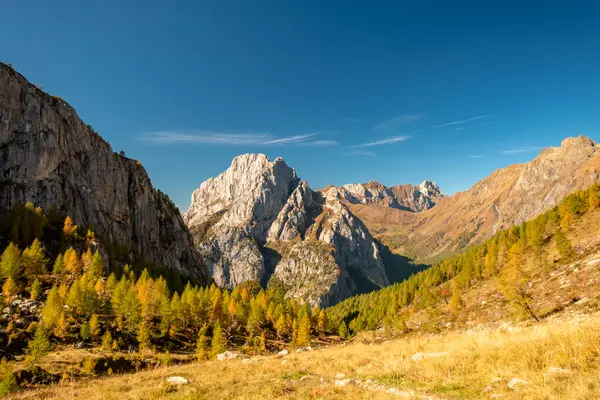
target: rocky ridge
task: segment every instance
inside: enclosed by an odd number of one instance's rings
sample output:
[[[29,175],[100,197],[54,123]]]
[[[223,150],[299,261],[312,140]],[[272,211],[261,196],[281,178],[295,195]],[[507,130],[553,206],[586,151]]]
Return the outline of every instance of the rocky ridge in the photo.
[[[377,245],[364,225],[335,194],[335,189],[325,194],[313,191],[280,157],[271,163],[263,154],[246,154],[234,158],[230,168],[220,175],[205,182],[192,194],[192,203],[184,218],[193,234],[196,243],[217,284],[230,288],[245,281],[260,281],[264,283],[274,276],[284,285],[289,296],[300,297],[314,304],[328,305],[360,292],[389,284]]]
[[[415,212],[420,212],[432,207],[445,196],[435,182],[428,180],[424,180],[420,185],[414,185],[406,184],[393,186],[389,188],[378,182],[372,181],[362,184],[347,184],[337,188],[336,196],[351,204],[375,205]],[[324,189],[331,190],[331,187]]]
[[[436,206],[417,214],[373,205],[351,205],[352,212],[359,216],[372,232],[377,232],[377,237],[398,253],[404,254],[426,262],[457,251],[492,236],[497,231],[533,218],[549,208],[557,205],[566,195],[588,187],[600,180],[600,147],[588,137],[581,136],[564,139],[559,147],[546,148],[530,163],[512,165],[498,170],[474,185],[471,189],[439,200]]]
[[[79,226],[92,226],[99,236],[129,247],[132,256],[139,260],[170,268],[201,283],[208,283],[210,278],[192,243],[191,237],[177,209],[165,195],[154,189],[146,172],[139,162],[113,152],[110,146],[88,125],[81,121],[75,110],[60,98],[46,94],[29,82],[10,66],[0,63],[0,200],[0,207],[11,208],[16,203],[31,202],[46,209],[56,205],[61,213],[71,216]]]

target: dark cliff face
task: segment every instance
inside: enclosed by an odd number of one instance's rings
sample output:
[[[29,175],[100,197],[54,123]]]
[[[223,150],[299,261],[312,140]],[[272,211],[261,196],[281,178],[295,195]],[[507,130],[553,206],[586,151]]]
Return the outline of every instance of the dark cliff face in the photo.
[[[60,99],[42,92],[10,67],[0,63],[0,206],[10,208],[16,203],[31,202],[46,209],[56,205],[62,213],[70,215],[79,226],[92,226],[98,234],[110,237],[113,241],[129,246],[135,258],[173,269],[186,276],[208,284],[210,277],[194,247],[189,233],[179,212],[165,196],[154,189],[144,168],[136,161],[114,153],[109,144],[80,119],[74,109]]]

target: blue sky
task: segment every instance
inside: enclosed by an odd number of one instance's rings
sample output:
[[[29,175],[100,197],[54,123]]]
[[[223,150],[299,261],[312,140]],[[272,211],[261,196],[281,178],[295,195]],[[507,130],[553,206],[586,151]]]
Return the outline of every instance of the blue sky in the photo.
[[[499,167],[532,159],[542,146],[558,145],[564,137],[583,134],[599,140],[600,80],[600,8],[592,2],[552,2],[412,1],[395,2],[301,1],[106,1],[100,2],[28,0],[0,0],[0,61],[9,62],[32,82],[69,102],[116,150],[142,161],[155,185],[167,193],[185,210],[192,192],[203,180],[226,169],[236,154],[262,151],[272,158],[283,156],[312,187],[376,180],[388,185],[433,179],[448,193],[464,190]]]

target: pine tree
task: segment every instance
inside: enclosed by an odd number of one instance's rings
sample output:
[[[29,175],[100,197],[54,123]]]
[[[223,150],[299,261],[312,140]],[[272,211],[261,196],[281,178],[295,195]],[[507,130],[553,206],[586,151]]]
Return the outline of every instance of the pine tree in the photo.
[[[5,249],[0,258],[0,277],[12,277],[16,281],[21,274],[20,261],[20,251],[16,245],[11,242],[7,248]]]
[[[63,256],[62,254],[59,254],[56,259],[54,264],[53,267],[52,273],[56,275],[66,274],[66,268]]]
[[[204,325],[199,331],[196,346],[196,356],[198,360],[204,360],[208,358],[209,346],[209,340],[207,334],[208,326]]]
[[[259,353],[263,353],[267,351],[266,344],[266,336],[264,331],[263,331],[260,336],[259,342],[258,349],[257,349]]]
[[[100,333],[100,327],[99,322],[98,315],[94,313],[91,317],[90,320],[90,334],[93,340],[93,341],[97,341],[98,338]]]
[[[307,312],[303,312],[299,320],[298,325],[298,330],[296,340],[296,346],[309,346],[311,339],[311,327],[310,318]]]
[[[520,314],[524,314],[530,316],[537,321],[540,321],[533,309],[532,300],[532,295],[529,289],[528,281],[529,275],[524,267],[524,250],[518,242],[511,246],[508,255],[508,262],[501,272],[501,287],[506,297],[511,303],[515,309]]]
[[[113,340],[109,330],[107,329],[102,337],[102,346],[101,346],[103,350],[109,352],[112,350],[113,346]]]
[[[226,339],[224,336],[219,323],[217,323],[213,328],[213,334],[211,342],[211,357],[215,358],[219,354],[225,351],[227,343]]]
[[[325,334],[327,327],[327,317],[325,311],[326,310],[321,310],[318,314],[317,327],[317,331],[321,334]]]
[[[289,333],[287,322],[285,315],[285,314],[282,313],[278,319],[275,325],[275,327],[278,337],[281,339],[285,338]]]
[[[265,315],[263,309],[257,300],[250,300],[250,314],[246,326],[246,330],[251,338],[252,337],[259,335],[262,330],[265,323]]]
[[[92,253],[90,248],[88,248],[86,252],[84,252],[81,256],[81,262],[82,270],[83,272],[87,272],[89,270],[92,259]]]
[[[566,212],[560,222],[560,225],[562,229],[566,231],[570,228],[573,218],[572,214],[570,212]]]
[[[94,279],[97,279],[103,276],[104,272],[104,263],[101,255],[97,249],[92,257],[87,274]]]
[[[43,328],[39,326],[36,331],[33,339],[29,342],[27,347],[28,363],[30,368],[33,368],[51,349],[49,340]]]
[[[12,276],[8,276],[7,280],[5,282],[2,287],[2,293],[6,304],[9,304],[12,298],[17,294],[18,294],[18,287],[14,281]]]
[[[147,350],[151,348],[151,333],[145,321],[141,321],[143,322],[139,324],[137,339],[139,344],[140,350]]]
[[[123,315],[124,321],[124,326],[126,331],[133,333],[137,330],[141,319],[140,312],[140,305],[134,287],[130,287],[123,299],[123,301],[120,307],[121,314]]]
[[[58,338],[63,338],[67,335],[68,331],[68,325],[64,312],[61,312],[58,321],[57,321],[53,331],[54,335]]]
[[[64,257],[65,261],[65,265],[66,271],[73,275],[77,277],[77,276],[81,275],[82,269],[81,263],[78,256],[76,251],[70,247],[65,253]]]
[[[34,279],[36,280],[32,283],[30,290],[30,299],[33,300],[37,300],[40,294],[41,290],[41,284],[39,280],[38,279]]]
[[[454,312],[458,311],[462,306],[463,304],[462,298],[460,294],[460,288],[455,284],[453,285],[453,289],[452,298],[450,304],[451,310]]]
[[[340,338],[345,339],[348,337],[348,328],[345,322],[343,321],[341,321],[338,330],[338,336],[339,334]]]
[[[81,339],[81,340],[85,341],[89,339],[91,335],[90,334],[90,326],[86,323],[82,323],[80,327],[79,335]]]
[[[21,256],[21,262],[24,267],[25,275],[28,277],[33,277],[43,273],[47,262],[48,261],[44,254],[44,250],[41,245],[40,241],[36,238],[33,242],[28,248],[24,250]]]
[[[561,257],[567,259],[571,257],[574,253],[572,245],[570,241],[561,229],[558,229],[554,234],[556,248]]]
[[[65,237],[70,239],[75,237],[77,233],[78,227],[74,223],[72,219],[68,216],[64,219],[63,233]]]
[[[43,326],[49,331],[53,329],[61,314],[63,307],[63,303],[57,288],[56,286],[53,286],[49,292],[47,297],[46,302],[42,310],[42,316],[41,321]]]

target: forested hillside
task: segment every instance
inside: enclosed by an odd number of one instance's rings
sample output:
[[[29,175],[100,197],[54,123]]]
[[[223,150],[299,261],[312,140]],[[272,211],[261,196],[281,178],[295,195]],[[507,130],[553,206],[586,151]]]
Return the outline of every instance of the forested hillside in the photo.
[[[167,352],[193,354],[199,359],[212,358],[230,348],[237,348],[246,353],[258,353],[287,346],[308,346],[313,338],[326,332],[328,326],[324,311],[291,299],[286,299],[275,281],[268,289],[261,288],[258,282],[247,282],[230,291],[215,287],[198,287],[184,281],[174,271],[168,276],[161,276],[158,269],[148,269],[140,262],[133,267],[127,264],[128,253],[126,248],[114,244],[105,248],[90,229],[80,229],[70,217],[63,218],[53,210],[47,212],[29,203],[17,206],[2,217],[3,236],[8,242],[0,258],[0,275],[3,309],[0,315],[0,356],[16,364],[3,367],[2,380],[12,391],[18,383],[31,383],[14,368],[34,371],[43,376],[49,372],[37,369],[42,358],[55,347],[98,348],[109,354],[123,351],[154,354]],[[85,368],[95,370],[95,364]]]
[[[500,232],[490,239],[460,255],[454,256],[410,277],[406,281],[375,292],[351,298],[327,310],[328,317],[333,325],[337,325],[342,333],[348,331],[352,334],[362,331],[375,329],[382,326],[402,331],[414,329],[416,325],[406,325],[417,313],[426,312],[426,316],[419,323],[419,328],[439,329],[441,325],[440,313],[447,311],[456,319],[465,305],[463,295],[475,286],[484,282],[492,282],[494,287],[517,317],[530,318],[536,321],[554,310],[536,308],[535,289],[531,282],[534,277],[538,279],[570,261],[578,252],[569,239],[576,233],[574,227],[580,221],[584,222],[589,218],[595,218],[600,202],[599,186],[595,184],[588,189],[567,196],[560,204],[532,220]],[[592,242],[589,247],[579,249],[579,253],[595,249],[597,226],[589,222],[579,234]]]

